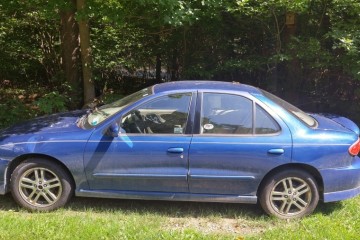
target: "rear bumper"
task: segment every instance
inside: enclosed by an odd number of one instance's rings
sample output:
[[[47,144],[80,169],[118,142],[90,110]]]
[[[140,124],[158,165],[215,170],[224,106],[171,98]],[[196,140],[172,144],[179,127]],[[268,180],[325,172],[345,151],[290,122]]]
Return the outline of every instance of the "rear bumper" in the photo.
[[[4,195],[6,192],[6,173],[9,162],[10,161],[0,159],[0,195]]]
[[[333,192],[328,193],[324,193],[324,202],[331,202],[338,201],[354,197],[360,194],[360,187],[356,188],[343,191]]]
[[[330,202],[342,200],[354,197],[360,194],[360,158],[355,155],[352,165],[345,168],[339,168],[319,170],[323,178],[324,184],[324,191],[323,202]]]

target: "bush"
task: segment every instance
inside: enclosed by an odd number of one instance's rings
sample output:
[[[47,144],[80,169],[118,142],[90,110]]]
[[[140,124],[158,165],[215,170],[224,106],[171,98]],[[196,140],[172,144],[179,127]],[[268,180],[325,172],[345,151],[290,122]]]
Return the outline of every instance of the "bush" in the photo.
[[[57,112],[66,111],[67,109],[66,107],[67,99],[66,97],[60,94],[56,91],[54,91],[47,94],[46,94],[38,100],[37,99],[36,104],[39,108],[39,111],[46,114],[49,114]]]
[[[25,104],[22,100],[18,99],[7,99],[4,103],[0,103],[0,129],[7,127],[15,123],[31,118],[35,117],[35,112],[30,106]]]

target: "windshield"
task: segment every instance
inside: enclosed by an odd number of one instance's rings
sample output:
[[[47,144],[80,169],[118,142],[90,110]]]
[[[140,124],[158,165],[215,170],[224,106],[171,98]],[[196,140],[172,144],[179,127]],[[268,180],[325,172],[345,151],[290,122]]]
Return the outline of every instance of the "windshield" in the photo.
[[[261,90],[263,94],[271,100],[276,103],[283,108],[300,120],[310,127],[312,127],[313,128],[317,126],[317,123],[315,119],[306,113],[294,106],[289,103],[270,93],[263,90]]]
[[[85,123],[85,125],[95,126],[99,124],[105,120],[106,119],[115,114],[127,106],[143,98],[152,94],[152,88],[150,87],[145,89],[144,89],[127,96],[119,100],[109,104],[107,104],[93,110],[87,117]]]

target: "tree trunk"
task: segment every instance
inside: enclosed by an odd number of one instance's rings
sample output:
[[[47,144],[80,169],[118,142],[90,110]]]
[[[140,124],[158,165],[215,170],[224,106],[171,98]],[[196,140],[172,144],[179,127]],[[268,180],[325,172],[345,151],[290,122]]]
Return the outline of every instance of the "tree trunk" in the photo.
[[[156,82],[159,83],[162,81],[161,76],[161,68],[162,64],[161,59],[161,55],[158,53],[156,57]]]
[[[80,38],[80,45],[81,53],[82,69],[83,83],[84,99],[84,103],[88,103],[92,101],[95,97],[95,89],[94,84],[92,78],[91,65],[92,61],[91,57],[90,36],[90,32],[89,28],[88,19],[81,15],[79,21],[78,19]],[[77,9],[78,13],[82,13],[85,7],[85,0],[77,0]]]
[[[178,80],[179,77],[178,76],[179,65],[178,52],[176,48],[174,48],[173,53],[172,59],[171,76],[171,81],[175,81]]]
[[[72,7],[70,9],[64,10],[60,12],[61,24],[61,40],[62,68],[64,72],[66,80],[71,87],[71,95],[73,105],[70,107],[75,108],[80,107],[81,97],[80,93],[81,85],[81,80],[79,76],[79,31],[77,23],[75,19],[76,7],[76,0],[69,0]]]
[[[158,47],[157,46],[156,53],[156,83],[160,83],[162,81],[161,74],[162,66],[162,62],[161,55],[162,57],[161,46],[161,39],[160,35],[156,35],[155,38],[155,42]],[[163,29],[160,29],[160,33],[162,30]]]

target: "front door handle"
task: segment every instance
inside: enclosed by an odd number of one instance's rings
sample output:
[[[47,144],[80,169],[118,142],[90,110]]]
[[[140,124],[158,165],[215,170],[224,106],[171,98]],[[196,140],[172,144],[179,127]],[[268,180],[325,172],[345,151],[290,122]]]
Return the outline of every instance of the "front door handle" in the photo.
[[[182,148],[169,148],[167,151],[167,152],[172,153],[183,153],[184,149]]]
[[[284,153],[284,149],[272,149],[268,150],[268,153],[271,154],[278,155],[282,155]]]

